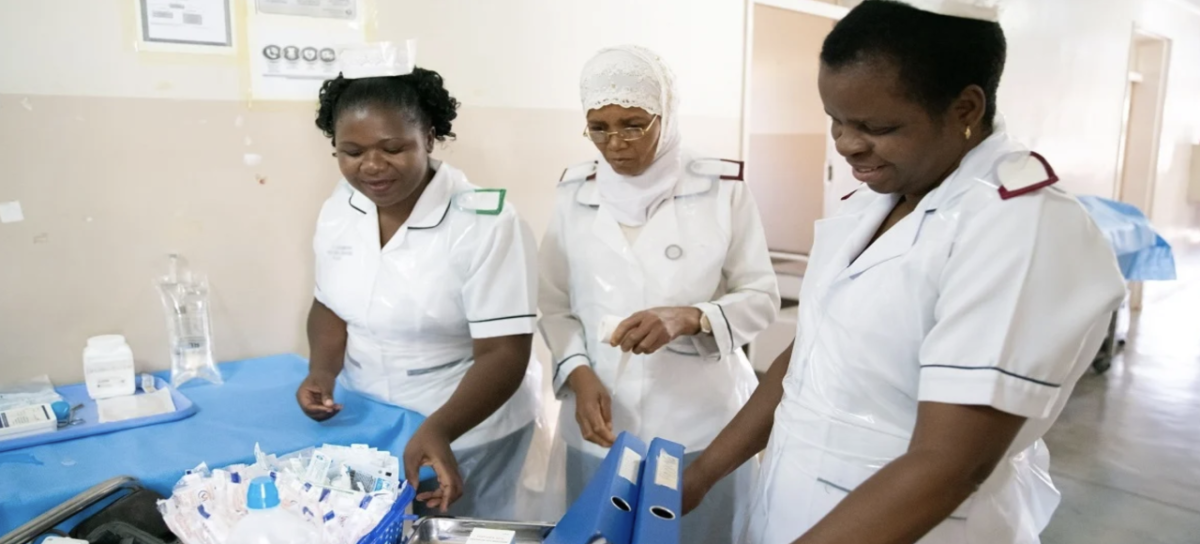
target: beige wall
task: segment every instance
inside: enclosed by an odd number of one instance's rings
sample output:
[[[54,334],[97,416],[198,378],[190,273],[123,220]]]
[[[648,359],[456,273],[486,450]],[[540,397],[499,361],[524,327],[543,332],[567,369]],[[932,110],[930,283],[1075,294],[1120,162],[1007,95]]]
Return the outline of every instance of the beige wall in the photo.
[[[313,125],[314,104],[248,101],[245,55],[206,56],[139,52],[134,48],[133,2],[118,0],[6,0],[0,10],[0,202],[20,200],[27,220],[0,226],[0,381],[45,372],[60,384],[81,379],[80,354],[87,336],[112,332],[126,333],[142,369],[164,368],[168,363],[162,311],[151,281],[165,266],[165,253],[179,250],[211,277],[217,358],[225,360],[306,349],[302,325],[311,294],[311,236],[315,215],[337,176],[327,143]],[[721,156],[738,156],[743,6],[722,1],[700,6],[684,0],[669,0],[636,11],[633,0],[602,5],[577,1],[460,2],[368,1],[378,39],[419,38],[419,63],[442,72],[451,91],[465,103],[454,129],[461,137],[436,151],[480,185],[509,188],[511,198],[538,234],[548,222],[553,188],[563,168],[591,157],[595,151],[580,135],[577,84],[580,64],[599,47],[636,40],[656,48],[673,63],[685,92],[681,123],[690,145]],[[715,63],[730,75],[717,83],[705,83]],[[245,153],[261,154],[263,163],[249,168],[242,160]],[[705,34],[703,43],[690,44],[681,36]],[[247,8],[246,0],[232,0],[237,15]]]
[[[0,201],[21,200],[27,221],[0,225],[0,380],[47,372],[60,383],[80,379],[80,351],[87,335],[126,332],[144,368],[162,368],[167,362],[161,308],[150,283],[168,251],[182,251],[213,278],[217,355],[222,360],[305,349],[301,325],[311,289],[309,240],[316,211],[336,176],[326,143],[312,125],[312,104],[247,102],[245,54],[205,57],[135,51],[131,0],[6,0],[0,3]],[[510,0],[505,2],[388,0],[372,2],[377,38],[418,37],[420,63],[443,72],[451,89],[466,103],[456,127],[462,138],[438,152],[482,185],[506,187],[535,230],[541,231],[549,216],[550,189],[563,167],[593,155],[579,131],[576,88],[579,64],[600,45],[634,41],[656,48],[675,66],[684,94],[684,129],[690,144],[730,158],[740,151],[745,4],[737,0],[618,0],[600,3],[577,0]],[[1071,189],[1112,195],[1130,37],[1134,24],[1173,40],[1153,215],[1165,229],[1194,225],[1196,211],[1184,203],[1188,166],[1200,129],[1200,13],[1181,0],[1014,0],[1004,20],[1012,49],[1001,101],[1014,132],[1051,158]],[[251,169],[241,161],[246,152],[263,155],[263,164]],[[756,189],[759,202],[787,202],[765,189]],[[243,11],[247,0],[232,0]]]
[[[750,72],[749,142],[747,175],[751,185],[759,196],[758,201],[769,246],[772,250],[807,254],[812,247],[813,223],[822,216],[828,123],[815,82],[819,69],[819,53],[822,42],[833,26],[833,20],[770,6],[757,5],[753,9],[753,31]]]
[[[0,96],[1,200],[20,199],[27,220],[0,227],[0,363],[0,379],[46,371],[58,382],[80,378],[81,349],[87,336],[113,332],[126,333],[142,368],[158,368],[167,362],[164,318],[151,279],[165,271],[165,254],[179,250],[210,276],[217,352],[223,358],[295,350],[300,346],[300,323],[311,287],[310,242],[314,214],[336,178],[327,144],[312,125],[308,108],[300,105],[268,111],[252,111],[233,101],[179,101],[100,97]],[[257,169],[243,164],[246,137],[253,139],[251,148],[267,157]]]

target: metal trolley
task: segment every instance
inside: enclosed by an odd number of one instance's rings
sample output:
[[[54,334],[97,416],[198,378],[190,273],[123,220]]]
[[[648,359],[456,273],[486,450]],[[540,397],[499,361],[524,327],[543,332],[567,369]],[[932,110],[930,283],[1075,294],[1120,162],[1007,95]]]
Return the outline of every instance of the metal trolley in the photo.
[[[496,522],[472,519],[428,517],[420,520],[414,524],[407,544],[466,544],[473,530],[481,528],[514,531],[514,544],[542,544],[554,526],[549,524],[508,522]]]
[[[514,544],[542,544],[554,525],[538,523],[498,522],[461,518],[426,517],[414,522],[407,536],[394,544],[466,544],[473,530],[480,528],[508,530],[515,532]],[[28,544],[37,540],[44,535],[56,533],[55,528],[82,512],[115,496],[132,493],[142,489],[140,483],[132,477],[123,476],[111,479],[92,487],[7,534],[0,537],[0,544]]]

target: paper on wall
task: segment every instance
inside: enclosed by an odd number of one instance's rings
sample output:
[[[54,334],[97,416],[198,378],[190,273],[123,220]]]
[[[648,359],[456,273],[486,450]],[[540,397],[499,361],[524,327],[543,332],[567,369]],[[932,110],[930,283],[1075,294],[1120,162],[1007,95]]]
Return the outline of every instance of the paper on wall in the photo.
[[[0,203],[0,223],[10,223],[19,222],[24,220],[23,211],[19,201],[12,201],[10,202],[4,202]]]
[[[356,19],[358,14],[358,0],[255,0],[258,13],[350,20]]]
[[[312,17],[300,17],[264,12],[260,1],[259,12],[253,14],[249,22],[249,34],[251,61],[251,89],[253,98],[263,100],[293,100],[316,101],[321,83],[338,75],[337,52],[342,46],[365,43],[365,16],[357,6],[357,2],[352,2],[355,16],[352,20]],[[301,2],[278,0],[271,2],[276,8],[280,5],[304,4],[316,8],[317,1]],[[336,4],[335,0],[319,0],[322,6]]]
[[[232,27],[230,17],[229,0],[139,0],[142,42],[227,47],[232,46]]]

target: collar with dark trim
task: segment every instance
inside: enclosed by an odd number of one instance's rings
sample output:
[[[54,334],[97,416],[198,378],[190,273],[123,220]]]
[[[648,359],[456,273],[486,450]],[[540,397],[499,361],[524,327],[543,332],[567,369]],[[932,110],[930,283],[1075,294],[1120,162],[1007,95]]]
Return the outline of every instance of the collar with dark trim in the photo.
[[[1002,201],[1043,189],[1056,183],[1059,179],[1050,165],[1040,154],[1033,152],[1007,134],[998,119],[995,131],[965,156],[956,170],[940,185],[928,193],[917,206],[918,211],[935,211],[972,188],[982,187],[986,190],[997,192]],[[864,184],[842,197],[841,201],[858,201],[854,198],[862,193],[863,205],[847,205],[845,213],[857,213],[865,203],[880,195],[871,191]]]
[[[677,182],[672,195],[676,199],[689,197],[708,193],[719,180],[732,181],[744,181],[744,163],[740,161],[714,158],[699,158],[690,160],[685,168],[680,171],[682,179]],[[597,161],[576,165],[564,171],[560,184],[579,180],[590,181],[594,180]],[[591,207],[598,207],[600,203],[598,187],[595,183],[586,183],[579,187],[576,193],[576,201],[580,204]]]

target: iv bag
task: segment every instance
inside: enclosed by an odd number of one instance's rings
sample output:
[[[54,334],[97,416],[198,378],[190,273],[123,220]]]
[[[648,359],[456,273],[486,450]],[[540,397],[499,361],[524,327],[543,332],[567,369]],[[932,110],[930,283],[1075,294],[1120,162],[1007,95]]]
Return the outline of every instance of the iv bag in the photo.
[[[223,383],[213,357],[211,325],[207,282],[204,277],[191,271],[185,258],[181,255],[170,254],[168,273],[157,281],[167,321],[168,338],[171,356],[171,385],[177,388],[189,381],[198,378],[217,384]]]

